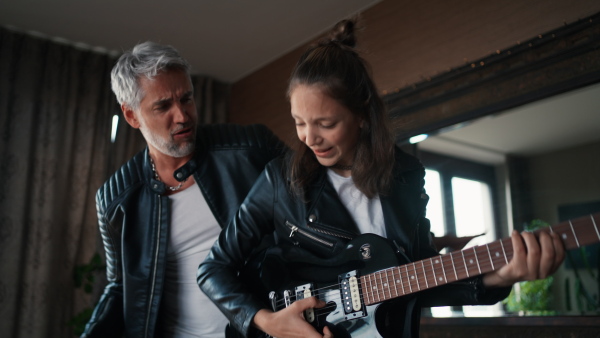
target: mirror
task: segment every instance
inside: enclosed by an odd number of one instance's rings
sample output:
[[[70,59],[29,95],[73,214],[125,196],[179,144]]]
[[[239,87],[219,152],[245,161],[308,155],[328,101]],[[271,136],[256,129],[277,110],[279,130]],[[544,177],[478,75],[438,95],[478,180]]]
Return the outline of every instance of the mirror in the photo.
[[[439,181],[440,206],[436,208],[436,188],[426,187],[431,198],[427,213],[432,222],[432,232],[462,236],[486,234],[475,239],[472,244],[483,244],[509,235],[511,229],[523,230],[527,226],[538,224],[538,220],[551,225],[600,210],[600,43],[597,38],[600,27],[598,17],[593,17],[539,36],[509,49],[389,95],[384,99],[396,124],[405,131],[397,141],[420,158],[429,170],[425,181]],[[555,275],[550,296],[554,302],[543,312],[514,307],[511,312],[504,312],[499,304],[484,315],[476,313],[472,316],[539,315],[600,315],[599,244],[586,246],[584,257],[578,249],[570,251],[569,257]],[[419,134],[429,134],[428,139],[409,146],[409,138]],[[480,217],[481,228],[466,222],[474,215]],[[470,190],[473,183],[485,182],[483,190]],[[461,197],[457,192],[470,192]],[[464,308],[461,314],[469,315]],[[466,211],[459,211],[464,204]]]
[[[475,193],[460,198],[469,200],[465,215],[461,219],[460,211],[452,211],[456,220],[449,232],[455,235],[471,236],[485,231],[486,235],[473,240],[471,244],[484,244],[507,236],[510,229],[524,229],[523,224],[513,224],[513,209],[520,210],[526,224],[538,219],[548,224],[554,224],[591,213],[600,212],[600,90],[600,84],[595,84],[472,121],[439,133],[417,144],[418,154],[425,166],[450,175],[482,181],[459,165],[450,172],[446,170],[456,160],[489,167],[494,176],[490,185],[494,193],[490,198],[493,221],[489,229],[476,228],[485,221],[470,220],[464,217],[476,217],[477,213],[471,208],[485,200]],[[599,244],[584,248],[585,261],[577,250],[570,251],[570,256],[554,277],[551,297],[553,301],[547,311],[562,315],[597,314],[600,310],[598,303],[599,286],[597,277],[599,264]],[[540,315],[542,306],[538,303],[528,309],[527,304],[520,304],[521,311]],[[448,233],[441,224],[432,220],[432,232],[444,234]],[[460,201],[455,200],[453,204],[455,210]],[[497,308],[491,313],[502,314]],[[535,297],[541,297],[542,290]],[[428,212],[431,218],[435,213]]]

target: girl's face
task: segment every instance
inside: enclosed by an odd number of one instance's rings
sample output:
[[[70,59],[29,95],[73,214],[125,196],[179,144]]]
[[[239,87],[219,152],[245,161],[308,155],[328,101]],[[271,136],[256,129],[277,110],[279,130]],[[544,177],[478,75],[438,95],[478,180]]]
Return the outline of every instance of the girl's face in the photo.
[[[361,127],[361,122],[358,117],[344,106],[324,93],[319,85],[297,85],[290,93],[291,114],[295,121],[298,138],[312,150],[320,164],[327,167],[335,165],[349,166],[353,164],[357,144]],[[344,176],[348,176],[352,173],[348,170],[332,168],[337,173]]]

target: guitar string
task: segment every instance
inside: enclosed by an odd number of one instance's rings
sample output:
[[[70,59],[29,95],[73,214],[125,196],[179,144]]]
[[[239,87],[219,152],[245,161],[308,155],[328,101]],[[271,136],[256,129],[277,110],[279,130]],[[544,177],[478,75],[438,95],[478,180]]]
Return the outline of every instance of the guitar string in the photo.
[[[362,304],[365,304],[365,299],[369,300],[369,296],[373,302],[371,304],[379,303],[391,299],[410,294],[422,290],[430,288],[428,287],[419,289],[415,288],[413,291],[405,292],[401,292],[397,285],[395,286],[390,286],[390,290],[394,287],[395,293],[393,296],[392,291],[389,291],[380,295],[380,291],[371,289],[370,293],[367,291],[360,293],[360,299]],[[321,308],[314,308],[313,310],[316,316],[328,315],[332,309],[337,308],[337,303],[325,306]],[[338,294],[338,290],[334,289],[328,289],[326,293],[335,293],[335,297],[330,297],[329,301],[337,301],[341,303],[342,297]],[[285,308],[285,299],[276,300],[276,311]],[[298,297],[293,295],[288,298],[292,302],[296,301]],[[419,276],[417,284],[425,280],[427,276],[420,278]],[[332,286],[316,289],[313,291],[320,291],[334,286]],[[366,289],[361,280],[360,284],[362,291]],[[406,280],[406,284],[414,285],[416,283]],[[374,282],[377,286],[381,286],[382,284],[378,282]]]
[[[365,298],[370,296],[374,298],[374,295],[380,293],[375,289],[371,288],[371,292],[363,291],[360,295],[360,299],[364,302]],[[332,285],[322,287],[318,289],[311,290],[311,293],[317,293],[323,290],[328,290],[328,292],[336,292],[339,290],[331,289],[337,285],[332,284]],[[276,300],[276,306],[278,307],[286,303],[286,299],[281,299]],[[289,298],[290,301],[294,301],[298,300],[298,296],[292,294]],[[391,270],[395,268],[389,268],[384,270],[380,271],[382,274]],[[420,281],[425,281],[426,276],[424,277],[418,277],[417,280]],[[406,280],[406,284],[411,283],[411,280]],[[365,286],[361,286],[361,290],[365,290]],[[340,283],[336,286],[341,289]],[[381,284],[376,282],[377,286],[380,286]],[[402,295],[410,294],[405,292]],[[399,294],[398,290],[396,290],[396,294]],[[339,296],[340,300],[343,297]],[[359,285],[363,283],[359,282]],[[389,288],[394,287],[393,285]],[[395,288],[397,289],[397,285]]]
[[[432,260],[438,258],[441,262],[440,267],[436,267],[433,263],[422,261],[428,271],[433,272],[442,270],[440,275],[447,275],[443,272],[447,269],[461,275],[461,278],[452,280],[451,276],[446,276],[446,280],[449,282],[467,278],[471,275],[468,274],[469,269],[464,267],[466,263],[466,259],[476,255],[482,255],[481,253],[471,252],[473,249],[469,247],[467,254],[462,257],[457,257],[458,263],[444,261],[443,257],[449,258],[454,261],[454,256],[459,252],[452,252],[448,254],[431,257]],[[407,285],[411,286],[416,283],[416,291],[429,288],[427,285],[431,277],[421,271],[421,267],[417,266],[418,262],[415,262],[404,265],[405,271],[400,270],[400,267],[393,267],[370,274],[371,275],[380,274],[380,276],[372,276],[376,279],[385,274],[388,279],[387,273],[393,269],[399,269],[400,279],[406,279],[405,283],[401,283],[400,286]],[[360,299],[364,301],[365,296],[372,296],[373,298],[381,292],[376,289],[372,289],[371,292],[363,292]],[[478,270],[482,268],[486,270],[494,267],[493,262],[484,261],[479,265]],[[489,247],[494,245],[493,251],[498,250],[502,245],[499,240],[479,247]],[[512,246],[507,245],[504,253],[507,257],[513,255]],[[400,296],[412,293],[414,292],[403,292],[400,294],[399,290],[395,290],[396,295]],[[312,291],[318,291],[332,287],[335,285],[330,285]],[[276,307],[285,302],[284,298],[276,302]],[[439,285],[438,281],[432,280],[432,286]],[[377,287],[385,285],[377,281],[375,283]],[[398,289],[397,282],[395,285],[386,287]],[[295,301],[297,296],[291,295],[290,300]],[[473,276],[481,274],[478,271],[473,271]],[[413,273],[417,279],[409,279]],[[383,298],[388,298],[384,292]],[[497,259],[502,259],[503,257],[498,256]],[[407,277],[401,277],[402,273]],[[424,283],[426,287],[420,287]],[[463,273],[468,273],[464,277]],[[502,239],[506,241],[511,239]],[[392,271],[392,276],[395,273]],[[496,265],[502,265],[497,263]]]
[[[399,276],[406,283],[402,283],[399,285],[409,285],[417,284],[415,292],[429,288],[430,287],[421,287],[422,284],[428,284],[428,275],[422,273],[416,263],[419,263],[415,262],[403,266],[406,267],[404,272],[400,270],[400,267],[392,267],[368,275],[376,275],[374,274],[386,275],[387,279],[387,273],[391,271],[393,276],[394,272],[393,269],[398,269],[400,275],[404,274],[407,277]],[[448,268],[463,276],[463,273],[467,271],[459,261],[458,268],[455,265],[449,264],[441,259],[443,267]],[[375,295],[380,293],[380,291],[371,288],[371,292],[362,292],[360,298],[364,303],[364,299],[369,296],[375,298]],[[400,295],[400,290],[398,290],[398,283],[394,283],[396,284],[386,287],[390,289],[394,288],[397,296],[407,295],[413,292],[403,292]],[[335,285],[331,285],[322,287],[318,289],[310,290],[313,292],[317,292],[331,288],[330,292],[335,292],[338,290],[332,289]],[[443,270],[441,267],[437,268],[431,263],[427,262],[425,267],[429,270]],[[490,263],[483,263],[480,267],[484,269],[490,268],[494,265]],[[287,301],[284,299],[276,300],[276,308]],[[417,276],[417,279],[412,281],[409,279],[412,272]],[[290,301],[297,301],[297,296],[293,295],[289,297]],[[386,283],[374,282],[378,288]],[[434,280],[432,283],[432,288],[434,283],[437,285],[440,284]],[[479,274],[476,270],[472,275],[474,276]],[[381,278],[381,276],[373,276],[374,279]],[[384,292],[383,298],[388,298]],[[466,279],[468,275],[460,279]],[[441,256],[432,257],[432,259],[437,257],[441,258]],[[337,288],[341,287],[338,283]],[[455,281],[454,279],[447,282]],[[411,265],[411,269],[407,267]],[[389,293],[391,296],[391,290]]]
[[[427,264],[427,269],[433,269],[434,275],[436,270],[442,270],[442,275],[448,275],[443,272],[446,268],[462,276],[458,280],[467,278],[469,269],[465,266],[467,258],[475,257],[478,259],[486,255],[476,252],[477,248],[486,248],[483,250],[491,250],[495,252],[501,248],[503,252],[503,257],[496,255],[496,259],[505,259],[514,255],[512,244],[510,238],[504,238],[491,243],[470,248],[460,251],[452,252],[448,254],[431,257],[430,259],[439,258],[441,262],[440,267],[436,268],[433,263],[423,261],[423,264]],[[420,287],[420,282],[428,283],[428,278],[427,274],[423,273],[419,277],[419,268],[415,264],[420,262],[414,262],[404,265],[407,278],[406,283],[411,286],[410,273],[414,273],[417,277],[415,281],[418,289]],[[495,266],[501,267],[507,263],[498,262],[494,265],[494,259],[490,255],[490,260],[486,259],[478,266],[478,270],[493,271]],[[443,257],[449,257],[452,261],[454,258],[453,254],[457,254],[459,252],[467,252],[467,256],[463,255],[461,263],[461,257],[458,258],[458,264],[444,262]],[[400,270],[399,273],[402,274],[400,267],[392,267],[368,275],[380,274],[379,279],[383,273],[388,278],[387,273],[390,270],[396,268]],[[373,297],[380,292],[372,289],[371,292],[363,292],[360,297],[363,302],[367,295]],[[320,291],[326,289],[332,288],[334,284],[313,290],[314,291]],[[554,232],[560,232],[563,225],[553,227]],[[276,300],[276,308],[282,303],[285,303],[285,299]],[[290,297],[290,301],[295,301],[297,297],[294,295]],[[483,274],[478,271],[474,271],[473,276]],[[315,308],[315,312],[329,307]],[[381,283],[376,281],[375,283],[377,287],[381,286]],[[334,288],[327,292],[338,292]],[[402,296],[414,292],[403,292]],[[443,284],[454,282],[451,279]],[[395,286],[389,286],[398,289],[396,282]],[[463,273],[467,273],[467,277],[463,277]],[[399,290],[396,290],[396,294],[399,295]],[[377,275],[372,278],[378,279]],[[437,281],[434,280],[435,284],[438,285]],[[407,266],[413,266],[409,269]],[[401,281],[404,278],[400,276]],[[424,289],[430,288],[426,286]],[[505,241],[507,245],[504,246]],[[341,298],[342,296],[335,296]]]
[[[326,306],[322,308],[315,308],[314,311],[316,317],[320,317],[324,315],[328,315],[330,313],[329,309],[337,307],[337,304],[333,304],[333,306]],[[474,272],[474,275],[482,274],[480,270],[482,265],[484,270],[490,268],[489,272],[495,270],[493,262],[493,257],[489,256],[490,259],[489,264],[486,260],[484,265],[482,262],[481,266],[478,266],[478,271]],[[503,252],[506,265],[508,263],[507,256],[512,257],[513,254],[512,245],[508,245],[508,250],[504,251],[505,249],[502,244],[502,240],[495,243],[491,243],[487,245],[493,244],[497,245],[499,243],[502,247]],[[379,276],[374,276],[375,279],[379,278],[380,281],[375,281],[376,286],[385,285],[385,283],[381,283],[381,275],[385,273],[385,278],[389,277],[387,274],[388,270],[395,268],[401,268],[399,267],[393,267],[377,272],[376,272],[369,275],[374,275],[379,273]],[[441,259],[441,265],[445,268],[441,268],[442,270],[447,267],[457,271],[461,272],[461,279],[467,278],[462,275],[463,268],[457,269],[455,263],[451,262],[453,264],[448,264]],[[415,262],[412,264],[413,268],[409,270],[407,266],[406,271],[407,279],[410,272],[420,271],[418,267],[414,264],[418,264],[418,262]],[[427,283],[428,277],[427,279],[427,274],[423,274],[423,278],[419,277],[419,273],[415,273],[417,276],[417,286],[419,283],[419,281],[423,280]],[[462,261],[465,265],[465,271],[468,271],[468,267],[466,265],[465,260],[466,258],[464,254],[462,256],[463,260]],[[329,293],[337,293],[337,290],[333,289],[326,291]],[[432,263],[427,265],[434,269],[436,269]],[[369,294],[375,295],[375,293],[379,293],[379,291],[374,291]],[[410,278],[407,280],[407,284],[411,283]],[[474,252],[476,258],[479,259],[476,252]],[[496,256],[497,259],[502,259],[502,257]],[[289,299],[294,299],[297,297],[293,296]],[[505,265],[501,263],[497,266],[502,266]],[[361,299],[364,300],[364,298],[361,293]],[[317,290],[321,290],[328,287],[325,287]],[[396,290],[396,294],[398,294],[399,290]],[[451,261],[453,258],[450,253]],[[485,249],[489,250],[489,246]],[[459,268],[461,262],[459,260]],[[335,297],[341,298],[339,295]],[[498,249],[497,247],[492,250]],[[458,252],[454,252],[455,255]],[[393,270],[392,272],[392,278],[393,276]],[[369,292],[365,292],[366,295]],[[395,298],[394,296],[389,298]],[[445,284],[450,282],[447,281]],[[467,277],[469,276],[467,273]]]
[[[317,292],[321,291],[326,290],[325,292],[332,293],[336,293],[337,295],[331,300],[337,300],[338,298],[341,302],[342,297],[338,293],[338,290],[332,288],[336,285],[331,285],[327,286],[316,289],[310,291],[312,292]],[[281,308],[285,308],[286,299],[281,299],[276,300],[276,307],[277,309]],[[289,301],[297,301],[299,296],[293,295],[289,297]],[[331,306],[326,306],[322,308],[314,308],[315,311],[321,310],[328,310]],[[365,296],[362,294],[360,294],[360,299],[364,305]],[[338,288],[341,286],[338,283]],[[361,283],[359,280],[359,286]],[[365,289],[362,286],[361,289]],[[336,305],[333,306],[335,308]]]

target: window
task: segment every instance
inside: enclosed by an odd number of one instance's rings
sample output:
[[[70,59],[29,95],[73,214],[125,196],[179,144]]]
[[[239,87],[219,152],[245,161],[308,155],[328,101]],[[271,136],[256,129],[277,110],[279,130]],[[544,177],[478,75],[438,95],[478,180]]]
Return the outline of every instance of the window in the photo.
[[[424,153],[420,156],[426,168],[425,183],[426,191],[430,198],[427,208],[427,216],[431,223],[431,231],[437,237],[448,235],[455,235],[459,237],[470,236],[477,236],[467,246],[481,245],[497,240],[496,220],[494,208],[494,193],[496,184],[494,167],[433,154]],[[472,317],[481,317],[498,316],[503,314],[501,303],[490,306],[438,307],[430,309],[433,317],[463,316]],[[446,248],[443,253],[448,252]]]
[[[440,236],[446,233],[445,226],[444,227],[445,221],[441,184],[440,175],[438,171],[426,169],[425,184],[425,189],[429,197],[429,201],[427,205],[427,216],[431,224],[431,231],[438,236]]]
[[[111,143],[113,143],[115,142],[118,129],[119,117],[119,115],[115,114],[112,119],[111,134]]]
[[[453,206],[454,204],[455,228],[456,236],[477,236],[483,234],[488,240],[483,243],[488,243],[496,239],[492,213],[492,199],[489,185],[485,182],[457,177],[452,177],[451,179]]]

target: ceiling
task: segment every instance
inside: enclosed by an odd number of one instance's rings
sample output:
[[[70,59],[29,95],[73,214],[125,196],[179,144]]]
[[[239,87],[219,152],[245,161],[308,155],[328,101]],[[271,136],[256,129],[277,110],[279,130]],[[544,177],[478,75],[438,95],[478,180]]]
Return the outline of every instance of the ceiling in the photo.
[[[143,41],[149,40],[174,45],[191,64],[193,74],[209,76],[225,82],[234,82],[240,79],[328,30],[338,21],[353,15],[374,5],[381,0],[305,0],[299,1],[259,0],[247,1],[173,0],[169,2],[133,0],[1,0],[0,5],[0,25],[84,48],[117,55]],[[504,113],[480,119],[468,125],[431,137],[420,144],[420,148],[489,163],[502,163],[506,154],[532,155],[600,139],[600,86],[596,85],[520,107]]]
[[[297,1],[263,0],[242,1],[192,0],[154,1],[131,0],[1,0],[0,5],[0,25],[51,38],[61,42],[74,43],[79,46],[117,55],[133,47],[136,43],[149,40],[172,45],[191,63],[193,74],[209,76],[225,82],[234,82],[238,80],[303,44],[308,42],[329,29],[337,22],[372,6],[381,0],[307,0]]]
[[[479,119],[429,138],[419,144],[419,149],[435,152],[470,160],[492,164],[500,164],[504,162],[506,155],[533,156],[600,141],[600,84],[595,84],[525,105],[497,114]]]

